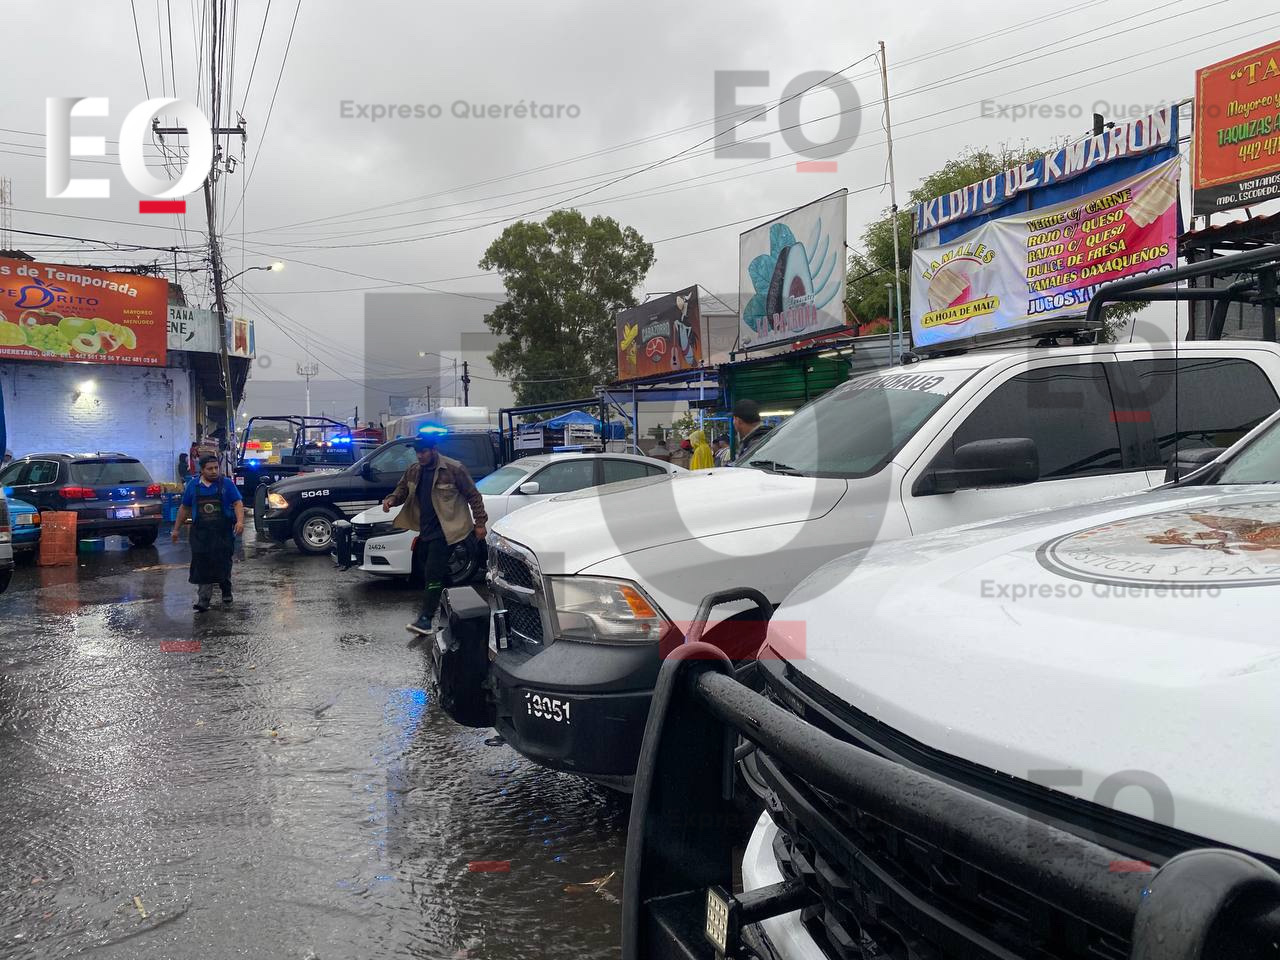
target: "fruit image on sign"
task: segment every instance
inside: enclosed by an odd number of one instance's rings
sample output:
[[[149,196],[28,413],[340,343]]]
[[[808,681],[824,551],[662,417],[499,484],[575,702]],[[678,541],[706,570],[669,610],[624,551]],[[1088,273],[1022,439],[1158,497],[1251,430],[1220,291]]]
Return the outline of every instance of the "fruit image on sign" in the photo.
[[[617,338],[618,378],[624,380],[695,369],[703,364],[701,324],[697,287],[693,286],[653,299],[642,305],[618,313],[616,322]]]
[[[0,358],[156,365],[163,365],[167,357],[167,282],[158,278],[117,274],[75,267],[0,258]]]

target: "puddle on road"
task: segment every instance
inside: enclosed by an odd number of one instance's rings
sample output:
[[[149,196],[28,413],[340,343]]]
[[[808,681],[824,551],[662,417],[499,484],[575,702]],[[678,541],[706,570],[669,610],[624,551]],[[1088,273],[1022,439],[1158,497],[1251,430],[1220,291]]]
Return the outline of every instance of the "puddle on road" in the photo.
[[[337,581],[329,565],[293,555],[237,564],[237,607],[193,619],[184,564],[153,564],[143,571],[106,563],[73,584],[74,598],[29,588],[0,624],[0,833],[0,958],[68,958],[86,950],[103,957],[319,957],[527,958],[617,956],[626,800],[576,778],[532,766],[504,745],[486,745],[493,732],[456,727],[431,701],[422,652],[407,649],[403,624],[416,599],[412,592],[364,591],[360,580]],[[189,644],[162,654],[162,642]]]

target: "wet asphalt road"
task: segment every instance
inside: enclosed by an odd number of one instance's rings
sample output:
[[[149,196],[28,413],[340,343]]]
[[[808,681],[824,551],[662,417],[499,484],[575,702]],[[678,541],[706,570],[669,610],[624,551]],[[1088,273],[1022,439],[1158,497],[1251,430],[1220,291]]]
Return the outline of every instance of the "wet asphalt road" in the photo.
[[[607,791],[527,763],[506,746],[485,745],[492,732],[457,727],[434,704],[427,658],[402,627],[416,610],[417,595],[403,586],[333,569],[328,559],[302,557],[292,545],[255,544],[251,528],[243,559],[235,564],[236,601],[196,617],[187,580],[187,549],[162,538],[158,547],[79,556],[77,568],[41,568],[21,560],[13,585],[0,599],[0,958],[301,958],[617,957],[627,804]],[[473,871],[479,861],[509,861],[510,872]]]

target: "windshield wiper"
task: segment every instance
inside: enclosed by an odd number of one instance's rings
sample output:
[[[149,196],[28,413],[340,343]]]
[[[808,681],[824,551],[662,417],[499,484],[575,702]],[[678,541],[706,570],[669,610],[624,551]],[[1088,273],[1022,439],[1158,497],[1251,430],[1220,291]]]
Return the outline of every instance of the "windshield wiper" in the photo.
[[[749,466],[780,474],[792,476],[804,476],[803,472],[793,467],[771,460],[752,460],[747,462]]]

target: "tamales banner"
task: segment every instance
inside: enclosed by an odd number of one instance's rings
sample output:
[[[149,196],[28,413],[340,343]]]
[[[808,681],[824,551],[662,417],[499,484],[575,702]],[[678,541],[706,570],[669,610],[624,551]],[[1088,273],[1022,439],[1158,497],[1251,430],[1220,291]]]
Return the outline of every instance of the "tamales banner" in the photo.
[[[1083,316],[1094,294],[1103,283],[1175,265],[1178,221],[1179,158],[1175,157],[1144,172],[1062,203],[990,221],[944,245],[919,248],[913,252],[911,294],[912,333],[915,346],[924,347],[1041,327],[1043,322]]]

